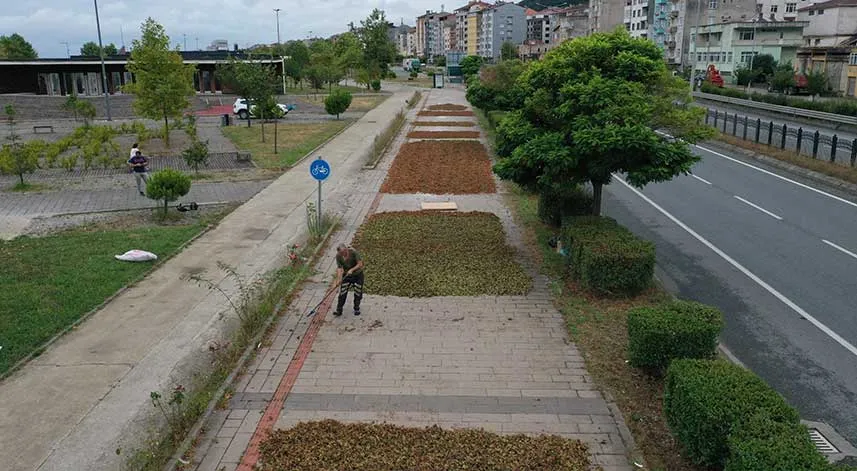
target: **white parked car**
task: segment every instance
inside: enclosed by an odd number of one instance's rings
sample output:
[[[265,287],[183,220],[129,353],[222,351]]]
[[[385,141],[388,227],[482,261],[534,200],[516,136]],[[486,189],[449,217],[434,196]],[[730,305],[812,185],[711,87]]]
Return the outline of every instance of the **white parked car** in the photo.
[[[239,116],[240,119],[258,118],[255,104],[250,103],[249,110],[248,107],[248,100],[241,98],[237,98],[233,105],[233,113]],[[281,113],[280,118],[286,115],[296,106],[292,105],[280,104],[278,102],[277,106]]]

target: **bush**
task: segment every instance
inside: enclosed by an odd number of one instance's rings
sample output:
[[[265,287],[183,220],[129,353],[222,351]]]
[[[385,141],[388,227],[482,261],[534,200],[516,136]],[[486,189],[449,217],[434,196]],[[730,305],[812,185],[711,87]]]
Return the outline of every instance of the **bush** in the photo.
[[[168,208],[168,203],[176,200],[189,192],[191,185],[191,181],[190,177],[178,171],[170,169],[163,169],[151,175],[147,182],[146,191],[146,196],[151,199],[164,201],[164,215],[166,215]]]
[[[182,156],[188,166],[198,173],[200,165],[208,166],[209,151],[208,146],[208,141],[202,141],[195,139],[188,148],[182,152]]]
[[[813,101],[776,94],[753,93],[749,95],[740,90],[726,87],[720,88],[704,82],[700,88],[700,92],[742,99],[749,99],[756,101],[778,105],[810,110],[844,115],[857,117],[857,102],[850,100],[841,100]]]
[[[715,352],[718,336],[723,326],[723,315],[717,308],[694,302],[684,301],[673,301],[650,307],[640,307],[629,311],[627,325],[629,340],[629,360],[633,366],[661,372],[667,368],[671,360],[683,358],[693,358],[702,359],[711,358]]]
[[[340,114],[346,111],[352,102],[352,94],[346,90],[337,88],[330,92],[330,93],[324,100],[325,109],[328,114],[335,115],[338,121]]]
[[[775,471],[784,470],[819,471],[828,471],[832,469],[824,458],[816,449],[809,437],[806,427],[798,423],[785,423],[774,420],[765,413],[759,413],[737,426],[730,435],[728,440],[729,454],[724,471]]]
[[[492,129],[496,129],[499,124],[508,112],[504,111],[495,110],[495,111],[487,111],[487,117],[489,125]],[[470,93],[470,89],[468,89],[468,93]]]
[[[372,80],[370,83],[370,85],[373,91],[377,92],[381,90],[381,84],[380,80],[379,80],[375,79],[377,80]]]
[[[655,259],[654,245],[638,238],[610,218],[594,216],[567,217],[563,222],[561,240],[568,250],[569,275],[580,281],[584,288],[603,295],[620,296],[632,296],[638,294],[650,285],[653,275]]]
[[[546,224],[556,227],[560,227],[565,219],[571,217],[588,215],[592,214],[594,199],[591,193],[581,186],[574,186],[561,192],[557,192],[542,190],[539,195],[538,214],[540,220]]]
[[[698,464],[720,468],[725,465],[729,454],[729,435],[754,414],[764,412],[774,421],[787,424],[799,424],[797,411],[785,403],[784,399],[753,373],[739,366],[720,360],[679,359],[672,362],[667,370],[664,398],[664,413],[670,429],[691,460]]]

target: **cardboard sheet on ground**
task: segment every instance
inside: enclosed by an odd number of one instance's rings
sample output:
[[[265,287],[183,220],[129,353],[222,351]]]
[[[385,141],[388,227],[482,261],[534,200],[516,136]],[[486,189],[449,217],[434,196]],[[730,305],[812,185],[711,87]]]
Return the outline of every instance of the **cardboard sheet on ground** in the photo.
[[[421,210],[457,210],[457,204],[454,202],[421,202]]]
[[[135,262],[143,262],[148,261],[157,260],[157,256],[150,252],[134,249],[136,250],[130,250],[121,255],[115,255],[116,260]]]

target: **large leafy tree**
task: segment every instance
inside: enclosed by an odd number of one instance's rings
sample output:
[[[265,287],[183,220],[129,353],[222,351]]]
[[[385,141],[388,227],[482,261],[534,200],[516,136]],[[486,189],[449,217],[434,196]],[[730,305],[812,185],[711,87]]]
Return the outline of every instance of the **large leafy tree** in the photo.
[[[473,76],[479,73],[479,71],[483,63],[483,58],[480,56],[467,56],[462,58],[459,64],[463,75],[466,78]]]
[[[134,108],[138,114],[151,119],[163,119],[165,143],[169,147],[169,118],[179,118],[189,105],[189,98],[195,94],[193,84],[194,66],[184,64],[181,56],[177,50],[170,50],[170,41],[163,27],[149,17],[141,27],[141,39],[134,40],[131,54],[127,69],[135,75],[135,82],[125,86],[125,89],[135,95]]]
[[[389,37],[388,33],[389,25],[383,11],[375,8],[366,19],[362,20],[358,35],[363,47],[364,68],[369,72],[372,79],[379,79],[385,77],[388,71],[389,64],[396,60],[397,50],[395,44]]]
[[[501,60],[505,61],[507,60],[518,59],[518,47],[512,42],[507,41],[502,43],[501,48]]]
[[[469,82],[466,95],[469,102],[484,111],[501,110],[509,111],[520,109],[523,105],[525,96],[521,87],[517,85],[517,81],[526,69],[526,64],[518,59],[503,61],[497,64],[484,67],[478,77],[474,76]]]
[[[90,41],[82,45],[80,51],[81,55],[86,56],[101,56],[101,49],[96,42]],[[115,44],[111,43],[104,46],[104,56],[114,55],[118,54],[118,50]]]
[[[329,41],[323,40],[314,42],[310,48],[310,64],[306,71],[306,77],[315,89],[320,89],[327,85],[330,87],[334,84],[339,82],[344,76],[344,72],[337,60],[334,44]]]
[[[0,36],[0,59],[35,59],[39,56],[32,45],[19,34],[15,33],[8,36],[4,35]]]
[[[261,115],[263,128],[262,133],[262,139],[264,143],[264,126],[265,110],[271,106],[267,105],[272,101],[276,79],[274,72],[271,68],[261,62],[253,62],[251,56],[250,60],[244,61],[230,58],[228,62],[219,66],[216,73],[224,84],[241,97],[255,104]],[[251,121],[248,116],[248,128]]]
[[[306,45],[301,41],[292,41],[284,45],[283,52],[287,58],[285,61],[285,74],[297,85],[302,85],[305,75],[306,69],[310,61],[310,52]]]
[[[779,92],[787,92],[796,85],[795,75],[791,62],[786,62],[788,63],[778,64],[770,80],[771,90]]]
[[[342,70],[346,71],[348,77],[354,78],[357,70],[361,68],[364,60],[363,55],[363,47],[357,35],[351,32],[346,32],[338,37],[334,45],[334,50],[337,64]]]
[[[649,40],[632,38],[627,31],[619,30],[611,33],[600,33],[566,42],[547,54],[543,60],[533,63],[517,81],[527,97],[522,108],[509,114],[498,128],[498,153],[501,157],[494,170],[501,178],[514,181],[528,189],[545,194],[563,195],[581,183],[591,183],[595,200],[594,214],[600,214],[602,188],[611,182],[614,174],[623,173],[630,184],[640,187],[652,182],[666,181],[689,171],[698,158],[691,151],[688,144],[710,136],[712,131],[701,123],[704,110],[684,105],[692,101],[686,84],[667,70],[660,49]]]

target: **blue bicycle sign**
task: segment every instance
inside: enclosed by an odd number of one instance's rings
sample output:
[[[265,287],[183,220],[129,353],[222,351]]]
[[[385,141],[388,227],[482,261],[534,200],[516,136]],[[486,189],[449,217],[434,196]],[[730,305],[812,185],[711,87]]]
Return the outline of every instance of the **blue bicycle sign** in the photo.
[[[329,177],[331,171],[330,166],[324,159],[318,158],[310,164],[310,173],[313,178],[319,181],[322,181]]]

